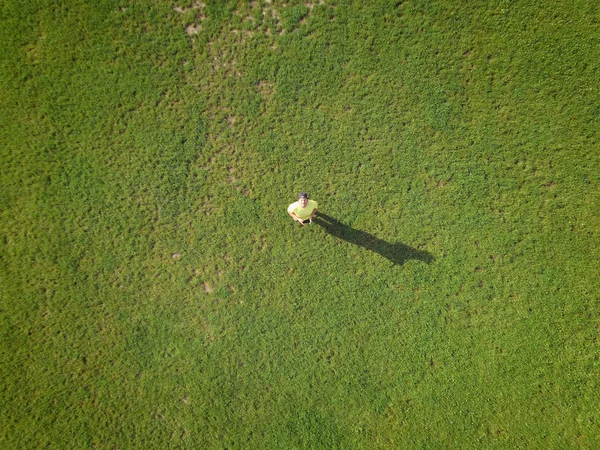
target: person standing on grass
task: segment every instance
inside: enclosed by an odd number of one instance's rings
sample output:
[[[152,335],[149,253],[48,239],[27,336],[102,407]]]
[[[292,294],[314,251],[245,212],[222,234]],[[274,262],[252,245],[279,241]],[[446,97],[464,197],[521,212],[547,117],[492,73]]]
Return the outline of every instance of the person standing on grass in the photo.
[[[294,220],[298,222],[302,225],[308,224],[312,224],[312,218],[314,214],[317,210],[318,205],[316,201],[308,199],[308,194],[305,192],[301,192],[298,197],[298,201],[295,202],[289,205],[287,212]]]

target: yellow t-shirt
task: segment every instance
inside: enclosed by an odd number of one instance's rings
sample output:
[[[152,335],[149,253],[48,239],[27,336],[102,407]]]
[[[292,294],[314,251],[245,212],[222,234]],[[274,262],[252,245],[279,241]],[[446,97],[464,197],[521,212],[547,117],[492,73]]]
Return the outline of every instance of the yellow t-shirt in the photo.
[[[297,201],[289,205],[288,209],[288,213],[295,213],[300,219],[304,220],[308,219],[313,210],[316,209],[318,205],[316,201],[309,199],[305,208],[302,208],[299,201]]]

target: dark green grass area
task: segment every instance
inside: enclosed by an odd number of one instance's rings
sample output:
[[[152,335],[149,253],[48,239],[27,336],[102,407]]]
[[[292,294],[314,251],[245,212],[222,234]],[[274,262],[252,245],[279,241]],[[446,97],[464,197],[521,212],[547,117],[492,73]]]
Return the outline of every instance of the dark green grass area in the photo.
[[[0,447],[13,449],[162,448],[208,449],[377,448],[594,449],[600,447],[600,269],[600,93],[600,11],[596,2],[328,1],[76,1],[1,2],[0,19],[0,315],[1,356]],[[300,191],[308,191],[323,214],[307,227],[292,222],[285,210]]]

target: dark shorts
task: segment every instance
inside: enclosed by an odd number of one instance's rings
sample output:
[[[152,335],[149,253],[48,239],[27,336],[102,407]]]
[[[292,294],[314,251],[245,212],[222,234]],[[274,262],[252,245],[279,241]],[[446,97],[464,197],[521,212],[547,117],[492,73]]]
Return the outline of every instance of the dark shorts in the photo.
[[[306,224],[310,224],[310,219],[305,219],[307,220],[304,220],[300,223]]]

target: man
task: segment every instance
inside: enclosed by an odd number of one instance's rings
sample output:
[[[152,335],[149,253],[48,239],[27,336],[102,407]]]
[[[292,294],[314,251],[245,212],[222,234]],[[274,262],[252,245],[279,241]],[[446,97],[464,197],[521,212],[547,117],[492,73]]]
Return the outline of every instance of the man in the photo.
[[[289,205],[288,209],[288,213],[293,219],[301,224],[301,225],[312,224],[312,219],[314,214],[317,210],[318,205],[316,201],[308,199],[308,194],[305,192],[301,192],[298,197],[298,201],[293,203]]]

